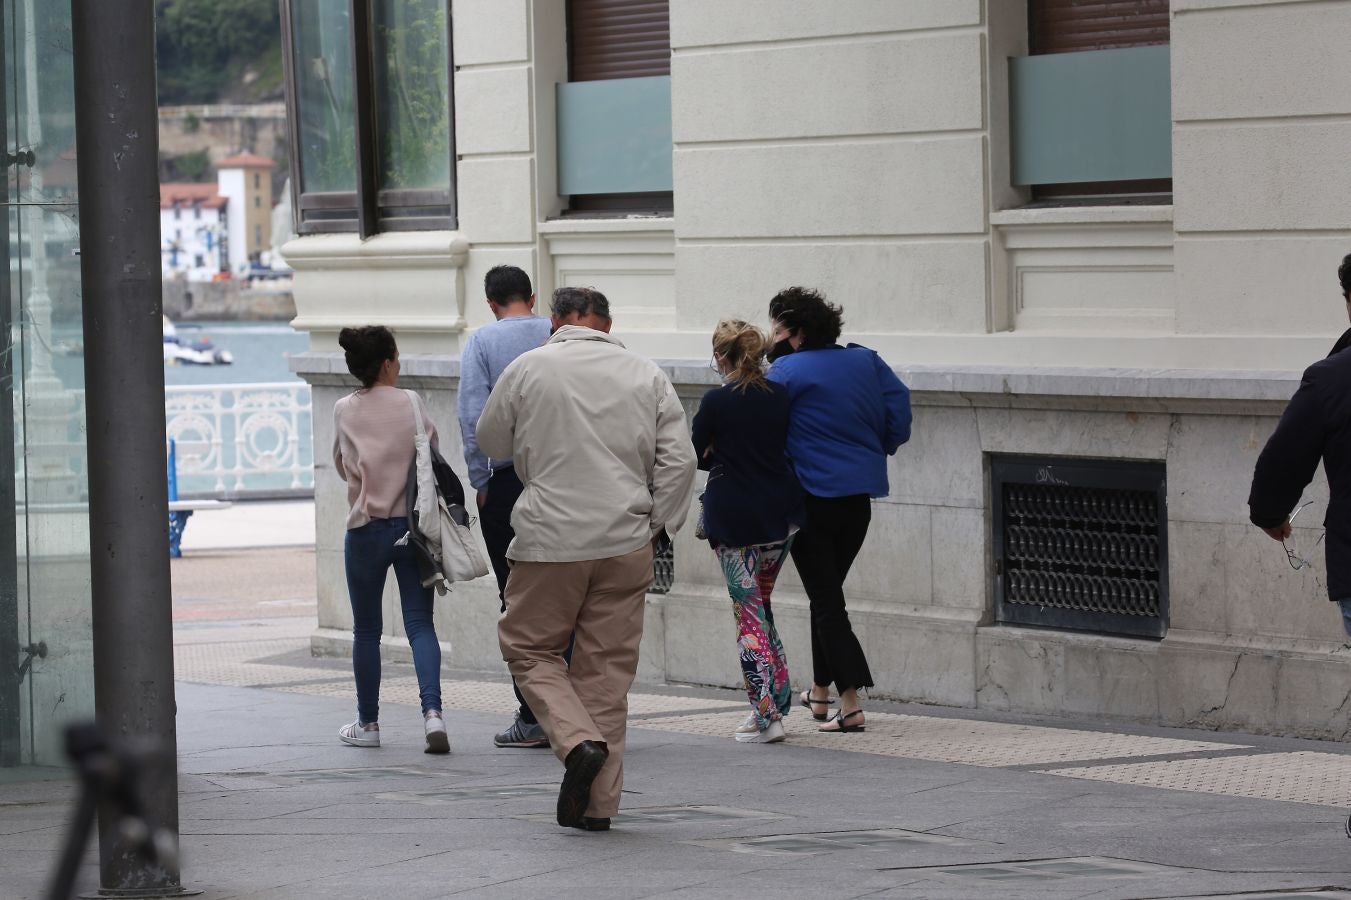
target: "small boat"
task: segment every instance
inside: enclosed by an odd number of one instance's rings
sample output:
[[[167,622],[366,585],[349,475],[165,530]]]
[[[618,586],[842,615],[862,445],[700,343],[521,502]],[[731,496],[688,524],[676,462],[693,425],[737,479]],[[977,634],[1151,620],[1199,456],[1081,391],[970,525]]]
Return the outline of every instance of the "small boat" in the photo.
[[[231,365],[234,361],[234,356],[228,351],[214,346],[209,338],[204,335],[187,343],[178,337],[177,330],[167,316],[163,316],[163,360],[166,365]]]

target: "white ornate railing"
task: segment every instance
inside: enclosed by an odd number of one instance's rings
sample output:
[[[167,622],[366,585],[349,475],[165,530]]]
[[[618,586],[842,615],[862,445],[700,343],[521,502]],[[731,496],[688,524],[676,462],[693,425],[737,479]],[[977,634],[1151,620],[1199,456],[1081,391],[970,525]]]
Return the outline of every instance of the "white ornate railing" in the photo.
[[[206,493],[234,496],[268,491],[304,491],[313,489],[312,411],[310,386],[298,383],[208,385],[166,387],[166,435],[177,443],[178,490],[183,494]]]
[[[175,439],[179,494],[233,497],[267,493],[303,494],[312,492],[314,486],[311,393],[308,384],[299,382],[166,387],[166,438]],[[83,493],[86,445],[83,389],[50,397],[20,396],[18,401],[28,433],[15,429],[16,479],[35,502],[78,501]]]

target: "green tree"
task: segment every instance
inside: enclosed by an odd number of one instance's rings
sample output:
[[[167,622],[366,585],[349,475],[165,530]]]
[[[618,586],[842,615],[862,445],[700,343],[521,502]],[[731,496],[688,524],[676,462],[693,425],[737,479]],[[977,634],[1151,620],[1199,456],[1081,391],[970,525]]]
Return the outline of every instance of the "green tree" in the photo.
[[[236,80],[241,69],[266,53],[279,53],[280,15],[277,0],[157,0],[157,44],[160,103],[213,102],[226,87]]]

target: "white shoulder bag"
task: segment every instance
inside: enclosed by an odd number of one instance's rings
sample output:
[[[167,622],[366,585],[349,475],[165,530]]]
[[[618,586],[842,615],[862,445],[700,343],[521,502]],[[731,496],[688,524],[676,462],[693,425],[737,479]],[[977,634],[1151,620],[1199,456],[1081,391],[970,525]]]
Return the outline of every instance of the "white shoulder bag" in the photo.
[[[425,428],[421,400],[416,392],[408,390],[415,418],[415,441],[417,476],[417,501],[413,512],[417,528],[437,571],[433,582],[439,594],[446,593],[451,583],[472,580],[489,574],[489,566],[471,532],[472,520],[462,506],[449,507],[438,488],[433,469],[432,450]]]

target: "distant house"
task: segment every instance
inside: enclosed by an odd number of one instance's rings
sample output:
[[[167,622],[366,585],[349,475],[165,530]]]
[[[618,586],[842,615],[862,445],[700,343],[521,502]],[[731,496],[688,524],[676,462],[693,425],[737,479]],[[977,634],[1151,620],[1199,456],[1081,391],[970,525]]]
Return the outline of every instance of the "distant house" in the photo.
[[[247,268],[250,261],[258,259],[260,254],[271,249],[272,239],[272,175],[275,164],[273,160],[251,153],[242,153],[220,160],[217,164],[219,194],[229,200],[227,208],[229,243],[229,268],[237,273]]]
[[[160,187],[162,271],[166,278],[182,278],[192,281],[207,281],[230,269],[227,198],[218,193],[217,185],[209,183],[163,183]]]
[[[222,273],[241,273],[271,246],[272,218],[272,161],[253,154],[241,153],[219,161],[217,183],[166,183],[161,185],[161,226],[162,270],[165,276],[196,281],[210,280]]]

